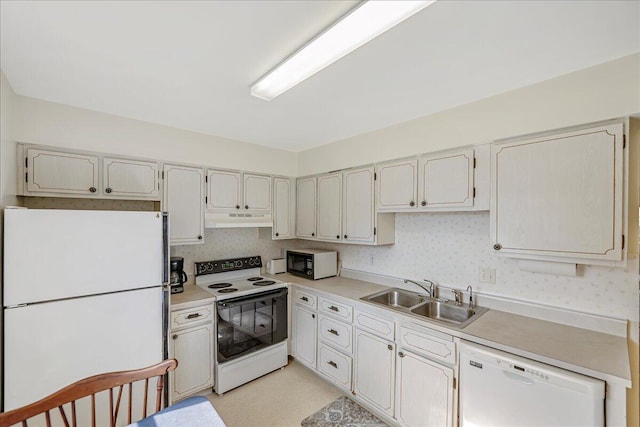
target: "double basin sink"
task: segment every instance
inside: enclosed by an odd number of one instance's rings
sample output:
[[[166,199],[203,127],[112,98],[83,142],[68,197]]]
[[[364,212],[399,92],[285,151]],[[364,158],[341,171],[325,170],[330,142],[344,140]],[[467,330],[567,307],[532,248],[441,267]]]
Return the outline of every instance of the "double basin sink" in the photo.
[[[485,313],[489,309],[481,307],[469,307],[469,305],[464,303],[459,305],[452,301],[428,297],[413,292],[402,290],[397,288],[393,288],[360,298],[361,300],[387,307],[402,312],[427,319],[436,321],[460,328],[463,328]]]

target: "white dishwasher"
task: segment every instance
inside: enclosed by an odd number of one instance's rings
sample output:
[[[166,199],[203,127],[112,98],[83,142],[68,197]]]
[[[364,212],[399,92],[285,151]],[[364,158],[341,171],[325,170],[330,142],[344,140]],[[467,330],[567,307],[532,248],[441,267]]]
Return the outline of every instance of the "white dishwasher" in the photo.
[[[525,426],[533,427],[575,427],[604,426],[605,385],[603,381],[575,373],[479,345],[466,342],[460,344],[460,359],[459,388],[460,427],[471,427]]]

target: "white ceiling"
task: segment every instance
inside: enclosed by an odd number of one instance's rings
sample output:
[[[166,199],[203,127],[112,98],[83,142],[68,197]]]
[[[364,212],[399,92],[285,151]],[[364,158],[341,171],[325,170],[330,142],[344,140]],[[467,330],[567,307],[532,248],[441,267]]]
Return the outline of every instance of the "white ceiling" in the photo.
[[[292,151],[300,151],[460,105],[640,51],[640,1],[453,1],[441,0],[269,103],[249,96],[251,84],[357,3],[353,1],[119,1],[37,1],[0,1],[0,65],[17,94]]]

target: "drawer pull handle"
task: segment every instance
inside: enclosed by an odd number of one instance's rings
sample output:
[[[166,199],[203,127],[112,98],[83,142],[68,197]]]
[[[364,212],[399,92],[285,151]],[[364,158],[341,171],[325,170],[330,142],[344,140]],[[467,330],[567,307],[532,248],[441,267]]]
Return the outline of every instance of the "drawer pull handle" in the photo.
[[[202,315],[199,313],[192,313],[194,314],[189,314],[187,317],[187,319],[192,319],[200,317]]]
[[[332,329],[329,329],[328,332],[335,335],[335,336],[339,336],[339,334],[336,330]]]
[[[401,358],[405,357],[405,354],[403,352],[399,352],[398,354],[400,358],[401,356]]]
[[[299,298],[303,301],[308,302],[309,300],[308,298],[303,296],[304,297]]]
[[[338,368],[337,364],[333,361],[329,361],[328,363],[327,361],[327,364],[337,369]]]
[[[335,312],[339,312],[339,308],[338,308],[334,306],[330,306],[329,309]]]

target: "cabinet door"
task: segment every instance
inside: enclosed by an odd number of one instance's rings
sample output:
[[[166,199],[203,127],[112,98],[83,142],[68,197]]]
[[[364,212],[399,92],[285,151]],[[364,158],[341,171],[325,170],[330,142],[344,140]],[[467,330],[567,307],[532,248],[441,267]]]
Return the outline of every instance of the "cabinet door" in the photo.
[[[159,200],[160,189],[159,180],[159,168],[157,162],[150,162],[130,160],[115,158],[103,157],[103,190],[107,197],[111,196],[124,197],[132,199],[146,199]]]
[[[241,209],[241,199],[242,177],[240,172],[213,170],[207,170],[208,191],[207,202],[207,209],[215,211],[236,211]]]
[[[99,164],[98,157],[71,153],[34,149],[28,148],[26,152],[27,162],[27,174],[26,179],[28,192],[41,193],[52,193],[89,195],[97,195],[99,187],[98,181],[99,177]]]
[[[199,326],[172,333],[170,343],[170,355],[178,360],[178,366],[172,374],[171,385],[172,397],[174,401],[214,385],[213,371],[213,324],[206,324]]]
[[[314,368],[316,367],[317,331],[317,323],[316,314],[296,305],[293,310],[295,310],[293,326],[294,326],[294,332],[293,352],[295,358],[304,364]]]
[[[564,258],[575,260],[619,261],[623,259],[623,235],[624,231],[623,200],[624,174],[623,125],[619,123],[565,133],[497,144],[493,146],[491,224],[492,244],[497,253],[518,257],[556,260]]]
[[[353,170],[344,172],[344,186],[343,223],[343,237],[345,241],[364,242],[375,242],[375,236],[374,232],[375,222],[374,189],[374,170],[372,166],[364,169]]]
[[[296,184],[296,235],[299,237],[315,237],[316,233],[316,177],[299,179]]]
[[[380,410],[392,416],[394,412],[395,344],[360,330],[356,329],[355,340],[355,350],[354,393],[369,402]]]
[[[420,192],[419,202],[421,207],[429,209],[464,207],[472,207],[474,199],[474,149],[465,149],[435,155],[423,156],[420,161],[420,183],[419,188]]]
[[[293,180],[288,178],[273,178],[273,220],[272,237],[275,239],[280,239],[293,238],[295,233],[293,225],[293,213],[294,203]]]
[[[248,174],[243,174],[244,192],[244,201],[243,208],[248,210],[262,212],[271,212],[271,193],[272,179],[268,176]]]
[[[396,418],[403,426],[414,427],[428,426],[449,427],[453,426],[453,369],[439,364],[405,351],[400,351],[397,357],[397,375]]]
[[[317,182],[318,193],[317,200],[317,237],[320,239],[334,241],[341,240],[342,204],[342,173],[337,173],[318,177]]]
[[[204,232],[204,172],[203,168],[198,168],[176,165],[164,164],[164,187],[163,210],[169,212],[169,225],[170,241],[171,245],[202,243]]]
[[[396,211],[398,210],[415,209],[417,197],[418,163],[417,159],[410,159],[401,161],[387,163],[378,165],[377,170],[378,193],[377,202],[378,210]]]

